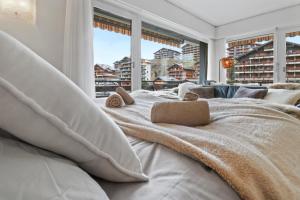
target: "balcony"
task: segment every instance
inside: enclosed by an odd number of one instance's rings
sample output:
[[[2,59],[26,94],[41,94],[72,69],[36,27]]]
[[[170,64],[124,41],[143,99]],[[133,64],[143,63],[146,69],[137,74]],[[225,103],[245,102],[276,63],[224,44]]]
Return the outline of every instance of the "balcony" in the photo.
[[[237,64],[234,66],[238,68],[239,67],[248,67],[263,66],[273,66],[273,62],[266,63],[268,62],[263,63],[257,62],[259,63],[252,63],[251,64],[249,63]]]
[[[126,91],[131,91],[131,81],[129,80],[106,80],[96,79],[95,84],[96,93],[96,97],[99,98],[108,97],[111,93],[115,91],[117,87],[123,87]],[[142,89],[154,91],[159,90],[163,90],[170,89],[176,87],[180,84],[185,82],[187,81],[181,81],[177,80],[179,81],[142,81]],[[196,83],[198,82],[193,82]]]

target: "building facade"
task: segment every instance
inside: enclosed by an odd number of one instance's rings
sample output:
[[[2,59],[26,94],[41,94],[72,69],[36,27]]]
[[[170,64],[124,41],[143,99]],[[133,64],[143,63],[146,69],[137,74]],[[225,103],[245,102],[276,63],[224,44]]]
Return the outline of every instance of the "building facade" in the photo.
[[[194,62],[199,62],[200,58],[200,45],[197,45],[187,44],[183,46],[182,49],[182,53],[183,57],[186,55],[190,55],[192,56],[192,60],[196,61]]]
[[[244,54],[237,58],[237,63],[228,78],[233,80],[237,83],[259,83],[264,84],[273,83],[274,65],[273,45],[273,41],[270,41]],[[286,59],[287,63],[286,67],[287,75],[287,82],[300,82],[300,45],[290,42],[286,42],[287,50]]]
[[[300,45],[295,43],[287,42],[286,63],[286,78],[287,82],[300,82]]]
[[[163,48],[159,50],[154,53],[154,59],[163,59],[165,58],[170,59],[174,58],[172,59],[180,58],[178,57],[182,54],[179,52],[171,49]]]
[[[195,77],[195,71],[194,69],[186,68],[181,64],[175,64],[168,68],[168,76],[177,80],[187,80],[194,79]]]
[[[118,75],[116,71],[116,70],[111,69],[111,67],[106,65],[96,64],[94,67],[95,77],[96,79],[109,80],[114,80],[118,79]]]
[[[142,81],[151,81],[151,72],[152,74],[151,70],[152,72],[151,65],[151,61],[144,59],[141,60],[142,77]]]
[[[129,57],[125,57],[119,61],[116,61],[114,64],[115,69],[118,69],[119,71],[119,78],[121,82],[121,86],[131,86],[131,77],[132,73],[131,60]],[[142,81],[150,81],[151,79],[151,61],[150,61],[146,59],[142,59],[141,62]]]
[[[227,48],[227,54],[228,56],[236,58],[241,56],[258,47],[262,45],[257,43],[255,44],[250,44],[244,45],[232,46]]]

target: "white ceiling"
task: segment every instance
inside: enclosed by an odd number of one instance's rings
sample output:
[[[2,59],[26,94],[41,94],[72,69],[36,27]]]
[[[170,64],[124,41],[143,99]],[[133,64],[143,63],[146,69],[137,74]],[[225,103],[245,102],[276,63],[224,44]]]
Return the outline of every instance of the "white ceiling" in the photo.
[[[234,22],[240,20],[274,11],[282,9],[300,4],[300,0],[165,0],[168,2],[205,21],[215,26],[219,26]]]

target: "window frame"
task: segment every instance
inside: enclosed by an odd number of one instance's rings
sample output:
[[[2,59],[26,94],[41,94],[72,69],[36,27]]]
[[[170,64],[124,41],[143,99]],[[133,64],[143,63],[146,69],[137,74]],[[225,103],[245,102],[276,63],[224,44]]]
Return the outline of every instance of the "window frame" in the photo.
[[[273,66],[274,66],[273,71],[274,69],[273,76],[273,82],[276,83],[281,82],[285,83],[286,81],[286,33],[298,31],[300,30],[300,26],[298,25],[294,26],[280,27],[281,28],[276,27],[271,29],[244,34],[236,36],[230,37],[225,38],[225,44],[233,40],[241,40],[261,35],[265,35],[272,34],[274,35],[273,46],[274,44],[274,50],[273,55],[274,53]],[[226,55],[226,52],[223,53]],[[225,50],[226,51],[226,47]]]
[[[227,37],[225,40],[225,45],[229,42],[235,40],[242,40],[250,38],[252,38],[263,35],[273,35],[274,39],[273,40],[273,62],[273,83],[278,82],[279,78],[279,69],[280,69],[278,61],[278,50],[277,52],[278,46],[278,38],[279,40],[278,33],[278,29],[276,28],[272,29],[271,29],[255,32],[250,33],[232,37]],[[228,54],[227,53],[226,50],[226,46],[224,55]]]
[[[281,48],[278,48],[278,55],[279,65],[282,70],[281,69],[280,74],[278,82],[283,82],[285,83],[287,79],[286,78],[287,73],[286,52],[286,34],[292,32],[300,31],[300,26],[289,26],[291,27],[286,27],[279,29],[278,30],[278,38],[279,44]]]
[[[137,90],[142,88],[142,76],[140,68],[135,66],[141,66],[141,49],[142,27],[142,21],[168,30],[173,31],[191,38],[201,42],[209,44],[209,40],[205,36],[194,30],[170,21],[153,14],[147,11],[139,9],[128,4],[122,2],[116,1],[109,2],[105,0],[92,0],[92,8],[96,7],[100,9],[131,20],[132,24],[131,47],[132,73],[131,71],[131,85],[132,91]],[[207,58],[205,59],[208,60],[208,55],[206,54]]]

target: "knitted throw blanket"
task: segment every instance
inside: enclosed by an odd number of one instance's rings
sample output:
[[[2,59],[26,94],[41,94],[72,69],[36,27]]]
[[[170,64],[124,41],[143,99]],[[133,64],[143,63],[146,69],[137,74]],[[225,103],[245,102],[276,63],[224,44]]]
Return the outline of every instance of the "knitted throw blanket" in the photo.
[[[138,92],[133,95],[137,104],[117,109],[103,108],[118,124],[126,134],[151,142],[159,143],[168,147],[176,151],[199,161],[216,171],[239,195],[243,199],[259,200],[264,199],[300,199],[300,109],[290,106],[269,104],[261,100],[239,99],[216,99],[208,100],[210,108],[212,121],[209,125],[198,127],[190,127],[166,124],[153,124],[150,120],[150,112],[153,102],[162,101],[170,101],[172,100],[155,96],[148,92]]]

